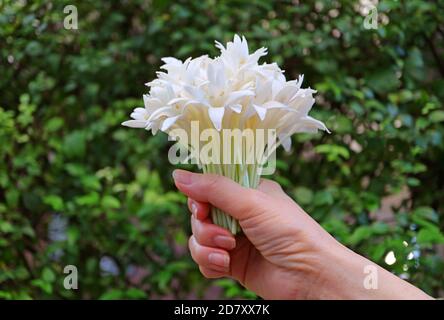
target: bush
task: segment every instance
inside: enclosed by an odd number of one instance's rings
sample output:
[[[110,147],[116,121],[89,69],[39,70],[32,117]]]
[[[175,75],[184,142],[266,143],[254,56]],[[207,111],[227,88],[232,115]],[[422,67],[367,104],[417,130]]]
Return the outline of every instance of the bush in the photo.
[[[273,177],[318,221],[341,242],[415,284],[430,294],[440,295],[444,286],[443,242],[444,182],[444,111],[442,102],[444,98],[444,1],[378,1],[378,29],[364,29],[362,7],[354,1],[219,1],[78,1],[79,30],[68,30],[63,28],[63,8],[74,1],[7,1],[0,3],[0,100],[0,298],[124,298],[255,297],[229,280],[208,281],[199,274],[186,249],[189,227],[185,198],[176,191],[170,177],[173,168],[165,159],[170,144],[164,135],[151,136],[142,130],[131,130],[120,126],[134,107],[142,105],[143,84],[153,78],[163,56],[189,57],[208,53],[216,56],[213,40],[227,41],[236,33],[245,34],[252,48],[269,47],[269,56],[264,60],[278,62],[290,78],[305,73],[305,85],[319,90],[313,114],[327,124],[334,134],[296,135],[290,155],[280,151],[277,174]],[[79,275],[79,290],[66,290],[63,286],[65,265],[76,265]],[[383,261],[391,250],[397,261],[390,266]]]

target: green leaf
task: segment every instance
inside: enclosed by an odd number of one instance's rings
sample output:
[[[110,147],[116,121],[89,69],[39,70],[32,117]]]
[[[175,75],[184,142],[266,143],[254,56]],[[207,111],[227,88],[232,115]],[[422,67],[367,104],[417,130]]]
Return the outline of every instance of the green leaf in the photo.
[[[54,271],[47,267],[43,269],[42,274],[42,279],[47,282],[54,282],[56,278]]]
[[[143,299],[147,298],[147,294],[143,291],[139,289],[135,288],[130,288],[126,293],[126,295],[125,296],[130,299]]]
[[[62,198],[56,195],[47,195],[49,196],[45,196],[43,202],[48,205],[54,210],[59,212],[64,210],[64,203]]]
[[[116,198],[110,195],[107,195],[102,198],[102,206],[107,209],[116,209],[120,208],[121,205],[119,199]]]
[[[45,127],[48,132],[53,132],[57,131],[64,126],[64,119],[60,117],[55,117],[53,118],[52,118],[46,123]]]
[[[425,245],[440,244],[444,243],[444,236],[440,231],[438,227],[431,227],[423,229],[422,229],[418,232],[417,237],[417,242],[420,244]]]
[[[336,161],[340,159],[341,157],[345,159],[347,159],[350,157],[350,153],[348,149],[344,147],[339,145],[329,144],[323,144],[315,147],[315,152],[326,154],[329,161]]]
[[[300,186],[302,187],[297,187],[294,191],[294,195],[296,199],[297,202],[301,204],[308,204],[312,202],[313,198],[313,193],[310,189]]]
[[[124,298],[125,295],[123,291],[121,290],[115,289],[111,289],[103,294],[98,298],[101,300],[116,300]]]
[[[82,157],[85,155],[86,149],[86,136],[85,132],[81,131],[75,131],[65,136],[65,137],[63,145],[63,150],[66,155],[70,157]]]
[[[443,122],[444,120],[444,111],[440,110],[434,110],[436,111],[432,111],[429,115],[429,120],[434,123]]]
[[[31,284],[36,287],[41,289],[41,290],[47,294],[52,294],[53,290],[52,284],[43,280],[44,279],[36,279],[31,281]]]
[[[435,210],[434,209],[430,207],[423,206],[417,208],[413,211],[413,215],[416,217],[420,217],[418,218],[429,220],[438,223],[439,221],[439,217]]]
[[[369,76],[367,78],[367,82],[370,87],[377,92],[382,94],[396,89],[400,86],[400,82],[396,74],[396,69],[389,67],[385,67],[383,68],[379,68]]]
[[[323,191],[319,191],[315,194],[313,203],[317,206],[331,205],[334,203],[334,199],[332,193],[326,190],[321,190]]]
[[[78,205],[85,206],[94,206],[98,204],[99,204],[100,198],[98,193],[96,192],[92,192],[85,195],[77,197],[76,200],[75,200]]]
[[[89,190],[100,191],[102,186],[101,185],[99,178],[93,175],[89,175],[85,176],[82,176],[81,178],[81,182],[83,186],[86,190]]]
[[[14,227],[10,222],[6,221],[1,221],[0,219],[0,231],[3,233],[12,233],[14,231]]]
[[[69,163],[65,165],[65,169],[71,176],[75,177],[79,177],[85,175],[86,172],[85,167],[78,163]]]

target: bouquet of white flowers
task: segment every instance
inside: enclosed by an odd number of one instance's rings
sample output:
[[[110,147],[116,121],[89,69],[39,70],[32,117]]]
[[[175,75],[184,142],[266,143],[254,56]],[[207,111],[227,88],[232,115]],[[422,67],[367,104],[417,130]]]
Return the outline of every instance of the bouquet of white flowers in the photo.
[[[149,94],[143,95],[145,108],[136,108],[131,115],[132,120],[122,122],[125,126],[150,130],[154,134],[159,130],[164,131],[179,142],[190,151],[190,157],[207,173],[214,173],[226,176],[246,187],[256,188],[267,160],[281,144],[287,151],[291,145],[291,135],[298,132],[315,132],[319,129],[329,131],[323,123],[309,116],[308,113],[315,101],[313,97],[314,90],[301,88],[303,76],[296,80],[287,81],[283,73],[276,63],[269,63],[258,64],[259,58],[267,54],[267,48],[261,48],[250,55],[246,39],[235,34],[233,42],[228,42],[225,48],[221,43],[215,42],[221,53],[219,57],[211,58],[205,55],[194,59],[190,58],[184,61],[169,57],[161,59],[166,63],[161,67],[166,72],[157,72],[157,78],[146,85],[150,87]],[[214,223],[226,228],[235,234],[241,231],[237,221],[216,208],[212,208],[212,219]],[[210,149],[204,145],[211,139],[213,143]],[[193,140],[193,131],[197,130],[198,138]],[[257,134],[260,130],[264,139],[258,139]],[[241,133],[237,138],[233,131]]]

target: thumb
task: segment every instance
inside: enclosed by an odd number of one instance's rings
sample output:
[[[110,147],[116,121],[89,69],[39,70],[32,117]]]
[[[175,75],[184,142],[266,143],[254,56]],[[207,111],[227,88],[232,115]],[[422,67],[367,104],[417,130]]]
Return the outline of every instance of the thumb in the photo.
[[[257,211],[267,205],[272,198],[265,193],[257,190],[243,187],[230,179],[219,175],[209,174],[203,174],[193,173],[183,170],[174,170],[173,176],[176,186],[182,193],[195,200],[202,202],[207,202],[216,207],[229,214],[238,220],[244,220],[253,217]]]

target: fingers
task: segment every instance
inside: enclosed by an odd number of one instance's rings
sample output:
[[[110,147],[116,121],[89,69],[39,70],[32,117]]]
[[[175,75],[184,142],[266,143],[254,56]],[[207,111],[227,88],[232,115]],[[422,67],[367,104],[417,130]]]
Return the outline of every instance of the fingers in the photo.
[[[228,275],[229,269],[229,254],[224,250],[233,250],[236,246],[236,241],[232,234],[223,228],[213,224],[208,217],[209,205],[190,198],[188,200],[188,207],[192,213],[191,220],[191,224],[193,235],[190,239],[189,246],[193,260],[197,263],[202,274],[207,278],[220,278]]]
[[[257,189],[271,196],[285,199],[289,199],[288,195],[284,192],[282,188],[277,182],[267,179],[261,178],[260,182]],[[188,207],[190,211],[196,219],[203,221],[209,217],[210,210],[210,206],[208,203],[197,201],[191,198],[188,198]]]
[[[194,236],[191,236],[189,240],[189,246],[192,258],[199,266],[203,268],[212,270],[217,273],[225,274],[229,274],[230,261],[230,257],[227,251],[218,248],[214,248],[206,246],[199,244]]]
[[[199,269],[202,274],[207,278],[212,279],[219,278],[227,276],[227,274],[223,272],[221,272],[208,268],[200,266],[199,265]]]
[[[188,197],[188,207],[192,213],[191,222],[192,231],[198,242],[199,243],[206,246],[219,247],[228,250],[235,249],[236,243],[234,236],[227,230],[212,223],[208,217],[209,209],[209,205],[206,203],[198,202]]]
[[[190,211],[195,218],[200,220],[204,220],[208,217],[210,208],[208,203],[206,203],[200,202],[190,198],[188,198],[188,207]]]
[[[233,235],[227,230],[223,228],[211,223],[208,218],[206,221],[201,221],[193,217],[191,219],[192,232],[198,243],[205,246],[214,247],[218,247],[227,250],[233,250],[236,246],[236,241]]]
[[[235,182],[223,176],[207,174],[197,174],[182,170],[174,170],[173,175],[177,188],[186,195],[191,198],[203,203],[207,202],[228,213],[238,220],[246,219],[254,215],[259,210],[263,208],[266,204],[272,200],[270,196],[263,192],[243,187]]]

